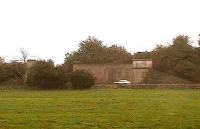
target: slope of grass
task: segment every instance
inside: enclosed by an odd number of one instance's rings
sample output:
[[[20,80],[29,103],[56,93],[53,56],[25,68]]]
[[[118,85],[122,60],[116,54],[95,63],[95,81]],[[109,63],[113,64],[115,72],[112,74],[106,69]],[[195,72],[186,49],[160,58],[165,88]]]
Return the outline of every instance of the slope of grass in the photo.
[[[155,70],[153,70],[149,72],[145,78],[143,83],[150,84],[192,84],[195,83],[188,80],[172,75],[171,75],[167,73],[160,72]]]
[[[200,129],[200,90],[169,90],[165,89],[161,90],[155,89],[148,89],[144,90],[140,89],[135,90],[127,89],[105,89],[101,90],[95,89],[94,90],[76,91],[57,91],[21,90],[0,90],[0,129],[91,129],[136,129],[140,128],[153,129]]]

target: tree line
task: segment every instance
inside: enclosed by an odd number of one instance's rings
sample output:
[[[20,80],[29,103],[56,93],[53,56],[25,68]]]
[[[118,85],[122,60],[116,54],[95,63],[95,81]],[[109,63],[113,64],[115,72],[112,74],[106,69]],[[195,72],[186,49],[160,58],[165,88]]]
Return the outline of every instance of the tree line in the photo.
[[[193,41],[191,41],[189,37],[184,35],[180,35],[176,37],[175,37],[172,42],[165,46],[163,45],[157,45],[152,52],[144,52],[133,55],[133,58],[150,58],[154,61],[153,62],[154,69],[159,71],[175,75],[182,78],[187,79],[194,82],[200,82],[200,75],[199,77],[200,71],[200,48],[198,47],[194,47],[191,45]]]
[[[72,66],[74,62],[87,63],[101,63],[99,64],[106,63],[131,63],[132,61],[132,54],[127,51],[123,46],[119,46],[116,44],[110,45],[112,46],[107,46],[103,45],[103,41],[100,40],[94,37],[88,37],[87,39],[79,43],[79,49],[71,53],[67,53],[65,56],[65,59],[64,66],[66,66],[67,71],[70,72],[72,71]]]
[[[123,46],[119,46],[115,44],[109,46],[103,45],[102,41],[94,37],[89,37],[85,40],[79,43],[79,47],[78,50],[66,54],[64,64],[56,66],[52,60],[45,61],[39,60],[27,71],[26,61],[27,59],[27,53],[23,49],[21,50],[22,56],[22,62],[18,62],[14,61],[10,63],[5,63],[3,59],[4,58],[0,58],[0,83],[9,80],[17,80],[19,83],[37,87],[42,87],[46,89],[51,88],[65,88],[66,84],[73,83],[77,89],[76,79],[79,79],[80,85],[84,85],[87,81],[87,79],[90,80],[90,84],[94,84],[94,77],[88,73],[81,71],[77,71],[74,73],[72,69],[73,63],[77,62],[84,63],[99,63],[97,64],[106,63],[132,63],[132,58],[141,59],[153,59],[153,67],[155,70],[178,76],[182,78],[190,80],[194,82],[200,82],[200,77],[198,76],[200,73],[200,48],[191,45],[192,42],[188,36],[180,35],[175,37],[172,42],[167,45],[157,45],[152,51],[148,52],[139,52],[132,54],[126,50]],[[25,80],[25,76],[27,76],[27,80]]]

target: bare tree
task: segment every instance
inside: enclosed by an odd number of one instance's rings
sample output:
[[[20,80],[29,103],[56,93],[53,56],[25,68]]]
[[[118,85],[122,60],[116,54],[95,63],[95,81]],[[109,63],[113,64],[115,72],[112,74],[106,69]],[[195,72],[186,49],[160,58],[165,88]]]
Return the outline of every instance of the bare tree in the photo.
[[[20,49],[20,50],[22,58],[23,63],[26,63],[28,55],[28,52],[23,48]]]
[[[25,84],[26,78],[26,71],[25,73],[26,69],[26,64],[25,64],[27,61],[28,56],[28,52],[23,48],[20,49],[21,57],[21,61],[19,62],[15,62],[16,70],[21,77],[21,78]]]

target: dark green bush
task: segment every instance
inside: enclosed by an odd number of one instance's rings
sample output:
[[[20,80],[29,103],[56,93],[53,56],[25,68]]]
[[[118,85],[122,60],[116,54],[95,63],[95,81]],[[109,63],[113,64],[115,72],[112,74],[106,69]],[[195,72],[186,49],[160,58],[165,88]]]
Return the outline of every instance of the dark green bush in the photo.
[[[5,82],[3,81],[16,80],[18,81],[23,80],[23,76],[25,73],[25,65],[21,63],[14,62],[12,63],[4,63],[0,64],[0,83]]]
[[[75,89],[87,89],[92,87],[95,83],[95,79],[90,73],[80,70],[82,71],[76,71],[71,74],[71,80],[72,88]]]
[[[27,84],[33,87],[39,88],[42,89],[52,89],[63,88],[66,82],[66,78],[64,73],[62,69],[59,67],[55,67],[53,63],[54,62],[38,61],[28,70],[27,80]]]
[[[1,64],[0,67],[0,82],[2,82],[9,79],[10,78],[10,74],[8,74],[8,70],[5,64]]]
[[[172,43],[166,46],[160,45],[159,45],[155,48],[151,54],[153,61],[153,65],[154,69],[158,71],[167,73],[172,74],[176,76],[180,77],[184,79],[188,79],[191,81],[196,82],[200,82],[199,72],[200,72],[199,68],[200,62],[200,47],[193,47],[191,44],[192,42],[188,36],[182,35],[180,35],[174,38]]]

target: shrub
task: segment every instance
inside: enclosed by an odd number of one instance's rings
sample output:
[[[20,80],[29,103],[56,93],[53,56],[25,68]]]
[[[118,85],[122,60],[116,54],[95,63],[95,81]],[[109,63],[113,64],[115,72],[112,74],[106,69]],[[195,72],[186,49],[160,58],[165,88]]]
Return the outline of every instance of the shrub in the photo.
[[[95,81],[95,78],[89,73],[82,70],[80,70],[73,72],[71,75],[71,80],[72,88],[77,89],[85,89],[90,88],[94,85]]]
[[[176,74],[181,77],[184,78],[192,80],[193,76],[192,78],[192,74],[196,69],[197,68],[198,68],[195,64],[191,62],[186,60],[187,61],[181,61],[177,63],[174,70],[175,74]]]
[[[2,64],[0,66],[0,82],[2,82],[9,79],[10,78],[10,74],[8,74],[8,72],[6,71],[8,71],[6,66],[8,65]]]
[[[196,69],[192,71],[191,76],[192,77],[191,80],[199,83],[200,82],[200,78],[199,74],[200,72],[200,68],[198,67],[196,67]]]
[[[21,81],[23,80],[23,76],[25,73],[25,65],[21,63],[14,62],[12,63],[4,63],[0,64],[0,83],[4,82],[5,81],[12,80]]]
[[[65,86],[66,80],[65,75],[61,68],[57,67],[54,67],[54,66],[53,62],[39,61],[37,61],[28,71],[27,80],[27,84],[33,87],[39,88],[42,89],[52,89],[61,88]]]

